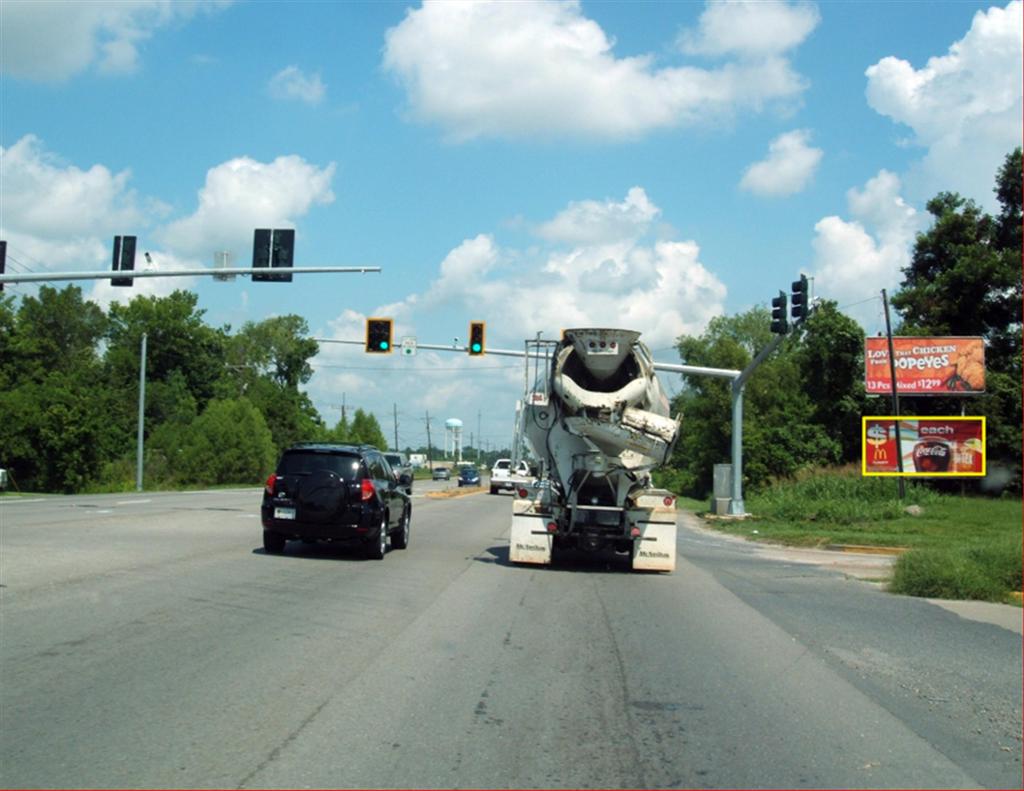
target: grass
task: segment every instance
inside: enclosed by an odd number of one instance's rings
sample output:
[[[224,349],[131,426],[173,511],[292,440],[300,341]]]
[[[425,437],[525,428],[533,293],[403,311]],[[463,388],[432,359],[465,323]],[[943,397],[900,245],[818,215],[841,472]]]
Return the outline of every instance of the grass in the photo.
[[[752,517],[741,521],[715,520],[714,528],[749,537],[791,545],[817,547],[840,544],[907,548],[896,561],[890,591],[919,596],[1007,601],[1011,591],[1021,591],[1022,545],[1021,537],[1022,505],[1020,497],[990,498],[942,495],[914,482],[908,482],[906,500],[900,502],[894,480],[864,478],[852,471],[820,471],[793,482],[781,483],[745,500]],[[921,509],[918,515],[908,514],[905,509],[912,505]],[[708,510],[706,504],[698,502],[697,512]],[[680,500],[680,507],[689,507],[688,501]]]

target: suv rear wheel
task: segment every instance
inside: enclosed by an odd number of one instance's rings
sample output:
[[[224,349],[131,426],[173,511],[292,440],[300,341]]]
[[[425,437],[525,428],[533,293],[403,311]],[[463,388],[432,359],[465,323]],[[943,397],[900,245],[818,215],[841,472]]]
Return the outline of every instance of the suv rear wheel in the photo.
[[[407,548],[410,537],[411,507],[406,507],[403,513],[402,521],[398,532],[391,537],[392,548],[397,549],[403,549]]]
[[[381,523],[378,532],[378,536],[368,542],[366,546],[366,554],[368,558],[378,560],[383,559],[386,553],[388,537],[387,529],[388,521],[387,514],[383,513]]]
[[[284,552],[286,540],[282,535],[264,529],[263,534],[263,544],[265,552],[272,554],[280,554]]]

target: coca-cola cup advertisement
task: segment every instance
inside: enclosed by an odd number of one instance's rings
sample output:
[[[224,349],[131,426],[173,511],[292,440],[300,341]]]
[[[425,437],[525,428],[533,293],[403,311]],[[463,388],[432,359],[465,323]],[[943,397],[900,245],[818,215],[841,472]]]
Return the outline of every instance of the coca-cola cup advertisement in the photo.
[[[863,454],[862,471],[864,475],[889,476],[897,475],[939,477],[965,477],[985,475],[985,417],[914,417],[873,416],[863,418]],[[897,420],[899,429],[899,449],[897,449]]]

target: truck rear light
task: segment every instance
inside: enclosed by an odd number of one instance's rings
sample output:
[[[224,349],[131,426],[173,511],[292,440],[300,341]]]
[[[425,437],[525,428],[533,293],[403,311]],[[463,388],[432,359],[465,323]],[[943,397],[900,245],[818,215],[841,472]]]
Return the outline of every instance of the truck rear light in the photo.
[[[672,506],[674,502],[674,498],[669,496],[667,496],[663,499],[663,503],[666,507],[671,506]]]
[[[365,502],[373,498],[376,492],[372,480],[364,478],[361,482],[361,501]]]
[[[631,537],[635,539],[636,538],[640,537],[641,533],[640,529],[634,525],[630,532]]]
[[[529,493],[526,488],[519,488],[517,493],[520,498],[527,498]]]
[[[549,522],[547,525],[547,531],[552,534],[556,533],[558,528],[557,523],[553,522]]]
[[[271,473],[266,480],[265,485],[265,491],[267,494],[272,496],[274,494],[274,490],[277,478],[276,473]]]

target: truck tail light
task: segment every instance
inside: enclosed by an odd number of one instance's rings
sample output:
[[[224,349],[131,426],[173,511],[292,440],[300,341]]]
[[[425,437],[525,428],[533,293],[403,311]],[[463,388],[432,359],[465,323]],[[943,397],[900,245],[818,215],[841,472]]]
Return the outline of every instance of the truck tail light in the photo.
[[[673,497],[668,496],[663,499],[663,504],[667,507],[672,506],[674,501]]]
[[[549,522],[547,525],[547,531],[552,534],[556,533],[558,528],[557,523],[553,522]]]
[[[265,485],[265,491],[267,494],[272,496],[274,494],[274,490],[277,478],[276,473],[271,473],[266,480]]]
[[[517,492],[518,496],[523,499],[527,498],[529,493],[526,488],[519,488]]]
[[[375,496],[376,491],[372,480],[364,478],[361,482],[361,501],[365,502],[371,499]]]

